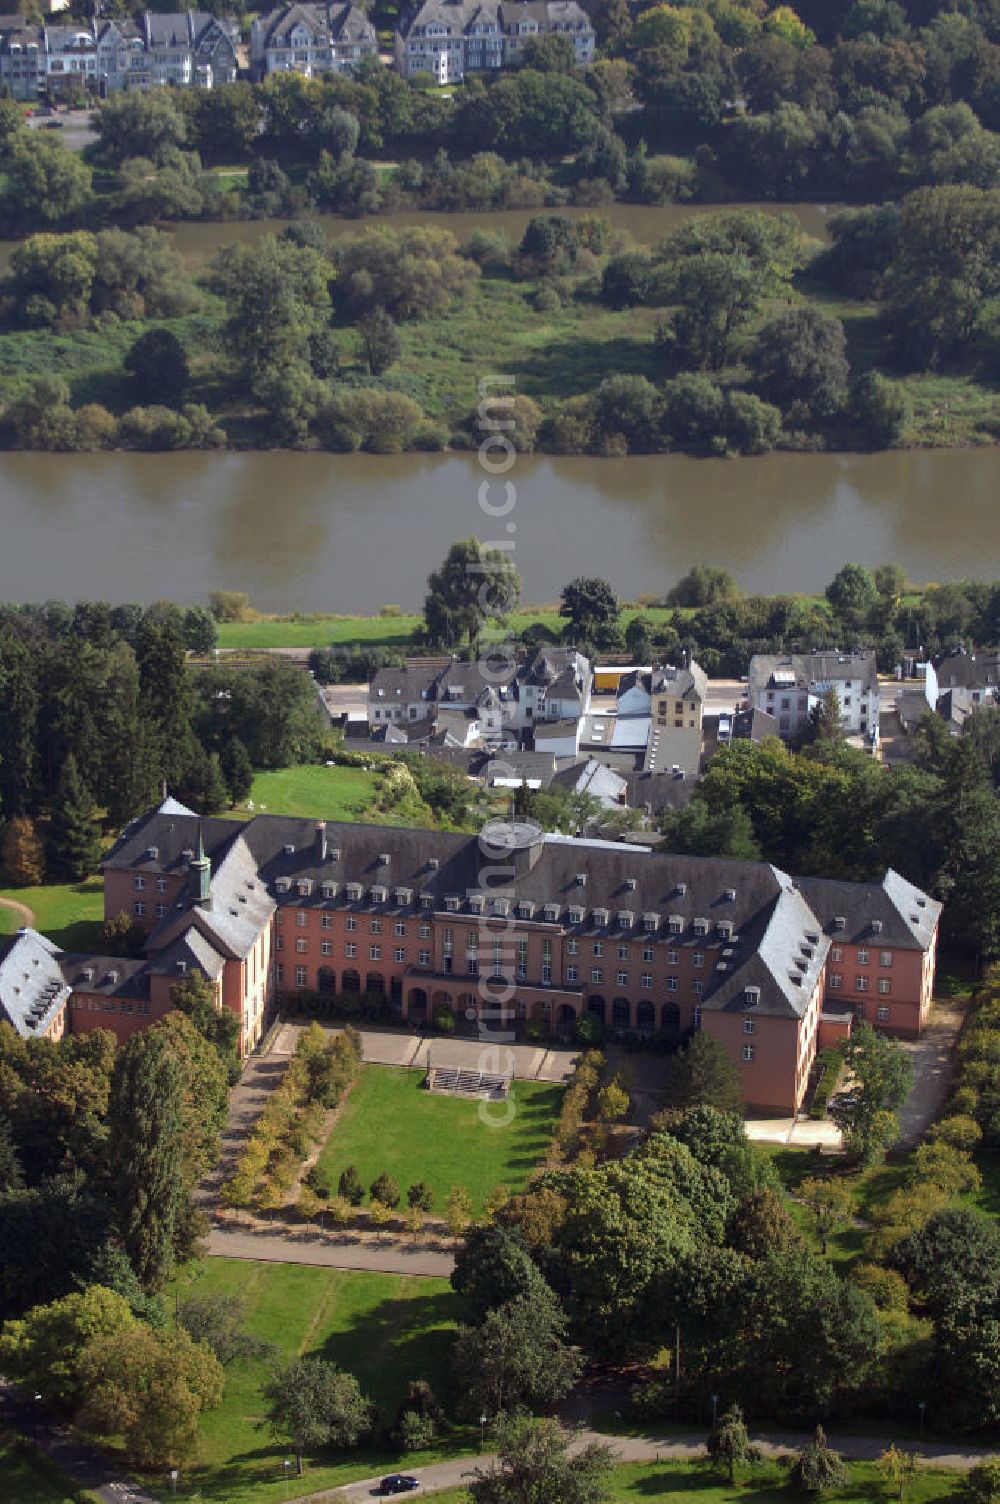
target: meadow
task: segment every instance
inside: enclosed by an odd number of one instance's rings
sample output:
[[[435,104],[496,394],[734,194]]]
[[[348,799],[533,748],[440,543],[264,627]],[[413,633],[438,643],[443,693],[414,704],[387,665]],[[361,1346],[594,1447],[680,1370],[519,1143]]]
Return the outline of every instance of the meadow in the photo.
[[[508,1127],[492,1127],[479,1118],[479,1102],[429,1093],[423,1086],[424,1072],[368,1065],[347,1099],[318,1160],[318,1175],[335,1195],[341,1171],[354,1164],[367,1188],[382,1170],[395,1177],[404,1194],[409,1185],[424,1180],[435,1191],[435,1211],[442,1212],[450,1187],[461,1186],[469,1191],[477,1214],[489,1192],[499,1184],[515,1192],[524,1186],[551,1143],[563,1089],[549,1084],[518,1081],[513,1088],[516,1113]]]

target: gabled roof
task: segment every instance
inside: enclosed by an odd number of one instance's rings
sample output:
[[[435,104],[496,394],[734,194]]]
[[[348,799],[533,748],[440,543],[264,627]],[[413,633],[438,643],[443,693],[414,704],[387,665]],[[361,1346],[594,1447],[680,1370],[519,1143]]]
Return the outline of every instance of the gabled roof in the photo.
[[[58,950],[52,942],[33,929],[24,928],[0,944],[0,1018],[10,1023],[22,1038],[41,1038],[66,1002],[70,991],[59,965]]]
[[[818,685],[860,680],[863,692],[874,692],[878,686],[876,658],[874,652],[843,653],[834,651],[811,653],[757,654],[752,657],[749,667],[749,685],[756,690],[771,688],[804,690]]]

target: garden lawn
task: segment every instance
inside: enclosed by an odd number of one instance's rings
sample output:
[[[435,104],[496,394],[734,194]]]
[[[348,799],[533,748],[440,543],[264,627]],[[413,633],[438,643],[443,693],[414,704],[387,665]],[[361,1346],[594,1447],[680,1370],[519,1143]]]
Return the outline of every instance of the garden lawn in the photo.
[[[64,1477],[56,1466],[43,1457],[34,1460],[17,1442],[0,1435],[0,1496],[15,1504],[74,1504],[81,1498],[92,1499],[92,1495],[74,1491],[71,1480]]]
[[[654,1463],[627,1463],[614,1470],[611,1499],[617,1504],[635,1504],[648,1499],[671,1499],[699,1504],[739,1504],[751,1499],[752,1504],[787,1504],[790,1496],[786,1472],[770,1463],[739,1472],[737,1487],[731,1487],[700,1462]],[[844,1490],[822,1495],[827,1504],[868,1504],[888,1498],[872,1464],[856,1463],[851,1465],[851,1482]],[[959,1479],[954,1472],[923,1468],[906,1485],[907,1504],[932,1504],[954,1498]],[[434,1495],[437,1504],[468,1504],[471,1495],[463,1488]]]
[[[81,883],[43,885],[38,887],[0,889],[0,897],[26,905],[34,914],[34,927],[65,950],[99,951],[99,932],[104,916],[104,899],[103,880],[95,875]],[[11,934],[21,926],[22,919],[11,909],[0,904],[0,934]]]
[[[235,813],[248,814],[264,811],[291,816],[342,821],[357,819],[361,810],[371,801],[375,790],[375,776],[360,768],[310,764],[256,773],[250,797],[254,807],[252,811],[245,804]]]
[[[253,1504],[283,1501],[282,1461],[291,1451],[259,1424],[267,1408],[261,1390],[275,1364],[301,1354],[321,1357],[358,1376],[364,1391],[381,1406],[390,1424],[410,1379],[427,1378],[449,1409],[448,1354],[459,1303],[447,1280],[350,1271],[321,1267],[212,1258],[187,1267],[177,1276],[177,1297],[212,1293],[238,1296],[244,1302],[246,1330],[274,1346],[271,1355],[237,1361],[228,1368],[222,1405],[202,1417],[200,1432],[200,1466],[184,1469],[177,1497],[226,1504]],[[302,1494],[396,1467],[400,1459],[384,1447],[372,1446],[334,1458],[307,1458],[306,1474],[296,1491]],[[408,1466],[440,1459],[440,1453],[429,1452],[411,1455]],[[464,1432],[450,1437],[448,1455],[463,1450]]]
[[[364,1067],[319,1158],[319,1172],[335,1195],[341,1171],[354,1164],[366,1188],[384,1170],[398,1181],[403,1195],[412,1183],[422,1180],[433,1188],[436,1198],[435,1211],[443,1211],[449,1188],[462,1185],[470,1192],[476,1212],[495,1185],[502,1184],[512,1191],[521,1190],[551,1143],[563,1089],[554,1085],[516,1081],[512,1092],[516,1112],[509,1126],[492,1128],[479,1119],[480,1102],[430,1093],[423,1087],[424,1072],[371,1065]]]

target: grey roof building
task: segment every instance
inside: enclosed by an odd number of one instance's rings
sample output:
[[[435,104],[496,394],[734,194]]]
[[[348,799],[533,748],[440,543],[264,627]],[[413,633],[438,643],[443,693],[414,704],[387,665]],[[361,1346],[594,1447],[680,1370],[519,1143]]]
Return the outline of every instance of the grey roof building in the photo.
[[[296,72],[308,77],[353,72],[364,57],[377,57],[378,46],[377,31],[363,10],[351,4],[294,4],[276,7],[262,14],[251,25],[250,60],[253,77],[260,79],[273,73]]]
[[[577,0],[491,0],[426,0],[402,16],[395,38],[396,66],[404,77],[429,71],[438,83],[459,82],[468,72],[492,72],[520,64],[530,38],[553,34],[563,35],[572,42],[577,66],[592,62],[596,39],[592,22]]]
[[[876,660],[874,652],[846,653],[830,652],[755,655],[751,660],[748,677],[749,708],[764,711],[777,718],[779,735],[784,738],[795,737],[803,730],[813,707],[828,689],[836,690],[840,703],[844,733],[877,744],[879,727],[880,697]]]

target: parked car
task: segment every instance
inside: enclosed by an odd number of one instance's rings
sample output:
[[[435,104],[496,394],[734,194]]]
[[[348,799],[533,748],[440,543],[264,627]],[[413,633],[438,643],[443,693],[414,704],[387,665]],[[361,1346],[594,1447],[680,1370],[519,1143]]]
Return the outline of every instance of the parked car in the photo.
[[[385,1477],[381,1480],[380,1491],[382,1495],[394,1495],[416,1491],[420,1486],[419,1481],[415,1476],[396,1473]]]

